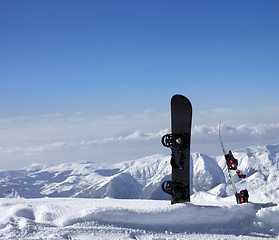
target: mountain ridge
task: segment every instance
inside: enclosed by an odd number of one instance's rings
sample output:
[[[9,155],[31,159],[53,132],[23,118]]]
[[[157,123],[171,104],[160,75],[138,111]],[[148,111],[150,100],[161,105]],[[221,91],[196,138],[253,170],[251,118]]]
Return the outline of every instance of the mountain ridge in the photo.
[[[171,167],[169,163],[170,157],[159,154],[155,154],[144,158],[112,164],[99,164],[92,162],[82,162],[66,163],[55,166],[50,166],[35,164],[23,169],[10,171],[0,171],[0,198],[18,198],[67,197],[100,198],[108,197],[122,199],[120,198],[133,199],[147,199],[162,200],[171,198],[161,190],[161,185],[162,181],[171,179]],[[262,200],[275,199],[279,196],[279,185],[276,180],[279,179],[279,172],[278,168],[279,156],[279,144],[271,144],[273,145],[254,146],[233,151],[234,156],[239,160],[239,169],[247,173],[247,178],[243,180],[237,178],[237,176],[233,176],[237,183],[236,184],[238,190],[247,188],[251,196],[256,195],[252,192],[262,191],[256,196]],[[223,156],[211,157],[204,154],[196,153],[191,153],[191,159],[192,169],[191,176],[192,180],[191,189],[191,194],[195,194],[199,192],[206,192],[221,197],[229,197],[233,195],[232,189],[229,183],[225,182],[228,178],[226,164]]]

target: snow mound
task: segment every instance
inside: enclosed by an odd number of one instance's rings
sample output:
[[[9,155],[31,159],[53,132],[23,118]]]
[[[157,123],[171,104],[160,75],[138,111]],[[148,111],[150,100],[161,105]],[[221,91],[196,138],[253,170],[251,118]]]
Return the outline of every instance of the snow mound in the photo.
[[[266,237],[271,238],[276,237],[279,233],[279,207],[275,204],[254,204],[232,205],[220,204],[219,206],[188,203],[182,204],[170,205],[169,201],[147,200],[121,200],[105,198],[101,199],[46,198],[44,199],[0,199],[0,215],[1,219],[0,230],[0,238],[3,239],[185,239],[190,238],[195,240],[198,235],[200,239],[240,239],[236,236],[241,236],[241,239],[261,239],[257,237]]]

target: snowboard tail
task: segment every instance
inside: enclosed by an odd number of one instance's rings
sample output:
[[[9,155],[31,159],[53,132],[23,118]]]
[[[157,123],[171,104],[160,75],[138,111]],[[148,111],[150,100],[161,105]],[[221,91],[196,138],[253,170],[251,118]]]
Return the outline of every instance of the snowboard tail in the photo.
[[[179,95],[174,95],[171,100],[171,134],[167,134],[162,137],[162,145],[171,149],[171,161],[170,161],[172,168],[172,180],[164,182],[162,186],[163,191],[171,195],[172,198],[171,201],[172,204],[185,202],[190,202],[190,147],[191,133],[192,111],[192,107],[190,102],[185,96]]]

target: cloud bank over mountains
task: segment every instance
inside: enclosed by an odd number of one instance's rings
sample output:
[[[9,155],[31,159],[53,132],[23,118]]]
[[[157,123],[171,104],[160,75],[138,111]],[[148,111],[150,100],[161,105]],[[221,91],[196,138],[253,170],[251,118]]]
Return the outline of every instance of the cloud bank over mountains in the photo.
[[[126,160],[131,160],[158,153],[169,154],[169,149],[164,148],[161,144],[161,137],[170,131],[170,118],[169,113],[162,113],[146,109],[143,113],[128,116],[120,115],[90,118],[81,112],[76,112],[71,115],[67,115],[60,113],[48,114],[44,114],[34,117],[18,117],[7,119],[0,119],[0,161],[3,169],[15,169],[29,165],[34,162],[38,162],[52,164],[57,164],[72,161],[86,160],[100,162],[118,162]],[[279,143],[279,122],[251,123],[239,123],[239,118],[234,121],[232,117],[227,121],[223,120],[222,129],[223,139],[226,146],[231,149],[236,149],[253,145],[274,144]],[[194,113],[192,129],[192,139],[191,152],[198,152],[213,156],[221,154],[218,133],[218,126],[220,114],[227,112],[226,116],[230,116],[230,111],[224,110],[210,110],[212,111]],[[203,124],[199,124],[201,118],[206,115]],[[276,114],[273,108],[269,115]],[[238,112],[235,117],[240,116]]]

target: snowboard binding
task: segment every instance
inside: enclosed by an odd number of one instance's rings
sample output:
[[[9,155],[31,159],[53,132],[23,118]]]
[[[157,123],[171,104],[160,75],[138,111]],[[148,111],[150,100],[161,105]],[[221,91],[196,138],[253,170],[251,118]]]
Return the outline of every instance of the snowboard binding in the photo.
[[[176,163],[175,156],[173,152],[173,149],[172,151],[170,163],[172,167],[172,168],[177,169],[183,169],[184,162],[185,162],[184,160],[183,153],[180,153],[180,166]]]
[[[243,190],[241,190],[239,194],[238,192],[236,195],[236,199],[238,204],[247,203],[248,203],[249,194],[248,193],[247,189]]]
[[[166,193],[172,196],[175,200],[175,202],[180,202],[178,201],[184,202],[189,196],[188,187],[178,181],[172,182],[174,181],[166,181],[162,183],[162,190]]]
[[[238,165],[238,160],[234,158],[231,151],[229,151],[229,153],[225,155],[226,162],[229,170],[236,170]]]
[[[162,137],[162,142],[163,146],[170,148],[177,148],[175,147],[182,148],[186,148],[189,144],[189,136],[186,134],[167,134]]]
[[[238,169],[237,170],[238,164],[238,160],[235,158],[234,157],[231,151],[229,151],[229,153],[225,155],[226,162],[227,164],[228,170],[235,170],[238,177],[243,179],[246,178],[246,175],[242,173],[243,172]]]
[[[163,146],[170,148],[171,148],[172,152],[171,157],[171,166],[175,169],[183,169],[185,161],[185,156],[182,150],[188,147],[189,147],[190,141],[190,136],[187,134],[167,134],[162,137],[162,142]],[[179,160],[179,164],[177,164],[177,163],[174,152],[178,152],[179,156],[180,154]]]
[[[238,177],[243,179],[246,178],[246,175],[241,172],[243,171],[237,170],[236,171]]]

